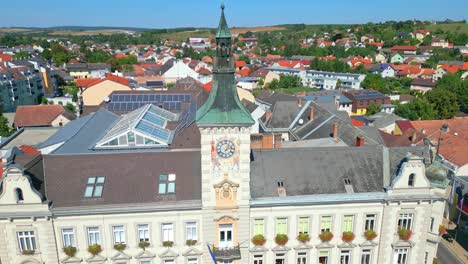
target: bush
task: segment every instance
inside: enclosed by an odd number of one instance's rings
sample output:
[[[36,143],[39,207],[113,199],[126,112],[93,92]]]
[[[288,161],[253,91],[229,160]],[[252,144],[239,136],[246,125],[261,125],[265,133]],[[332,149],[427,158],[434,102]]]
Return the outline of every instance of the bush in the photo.
[[[254,236],[251,241],[252,241],[252,243],[256,246],[263,246],[266,242],[266,240],[264,236],[260,234],[258,234]]]
[[[346,231],[342,233],[342,240],[345,242],[350,243],[354,240],[355,236],[355,234],[351,231]]]
[[[333,238],[333,234],[329,231],[323,231],[319,236],[319,237],[322,242],[328,242],[332,240]]]
[[[114,244],[114,249],[118,251],[122,251],[125,250],[126,246],[126,244],[122,243],[116,243],[118,244]]]
[[[407,229],[403,227],[404,228],[400,228],[398,232],[399,236],[400,239],[403,240],[407,241],[411,238],[412,232],[412,230],[408,229]]]
[[[377,233],[373,230],[366,230],[364,233],[365,238],[369,241],[370,241],[376,238],[377,237]]]
[[[70,257],[74,257],[77,251],[76,247],[70,246],[66,246],[68,247],[64,247],[63,250],[66,255]]]
[[[174,243],[173,241],[163,241],[163,246],[166,247],[172,247]]]
[[[143,242],[139,242],[138,246],[144,250],[150,246],[150,243],[146,241],[141,241]]]
[[[297,235],[297,240],[303,243],[306,243],[310,241],[310,236],[307,234],[303,233],[299,233],[298,237]]]
[[[101,251],[102,253],[102,249],[100,245],[98,244],[93,244],[88,247],[88,252],[93,255],[98,255]]]
[[[35,252],[35,250],[33,249],[30,250],[26,249],[24,251],[23,249],[21,253],[24,255],[33,255]]]
[[[288,241],[288,236],[285,234],[277,234],[275,238],[275,240],[276,244],[281,245],[285,245]]]
[[[197,241],[198,240],[194,240],[188,239],[190,240],[186,240],[186,245],[188,246],[192,246],[196,245]]]

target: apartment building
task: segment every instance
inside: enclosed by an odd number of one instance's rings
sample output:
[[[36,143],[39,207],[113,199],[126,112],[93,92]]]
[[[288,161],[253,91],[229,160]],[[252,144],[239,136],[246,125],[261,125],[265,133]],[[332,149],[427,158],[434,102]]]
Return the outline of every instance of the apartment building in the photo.
[[[18,66],[20,67],[0,69],[0,104],[3,112],[15,112],[17,106],[22,105],[31,105],[38,104],[40,99],[44,94],[43,81],[42,83],[41,73],[36,72],[29,67],[23,66]]]
[[[344,89],[361,89],[361,83],[364,79],[365,75],[361,74],[341,73],[329,72],[310,70],[305,72],[306,73],[303,79],[303,85],[305,86],[323,89],[327,90]]]

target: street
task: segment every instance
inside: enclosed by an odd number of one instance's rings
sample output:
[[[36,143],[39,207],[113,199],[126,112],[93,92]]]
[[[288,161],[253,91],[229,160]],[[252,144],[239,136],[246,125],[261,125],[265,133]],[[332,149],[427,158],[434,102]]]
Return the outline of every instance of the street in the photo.
[[[451,250],[447,248],[444,243],[440,242],[439,245],[437,255],[440,264],[463,264],[454,254]]]

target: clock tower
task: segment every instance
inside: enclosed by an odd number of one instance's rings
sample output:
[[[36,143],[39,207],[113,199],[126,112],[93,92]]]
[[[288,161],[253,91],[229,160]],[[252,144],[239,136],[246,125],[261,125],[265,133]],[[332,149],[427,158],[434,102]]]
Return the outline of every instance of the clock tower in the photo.
[[[250,165],[250,127],[255,123],[250,114],[240,102],[235,84],[235,71],[232,53],[232,37],[224,15],[224,5],[221,5],[221,16],[216,35],[216,54],[214,60],[212,88],[209,97],[203,106],[197,111],[196,120],[201,136],[201,164],[202,182],[203,232],[205,242],[213,245],[217,252],[225,251],[216,259],[236,263],[241,255],[248,259],[249,233]],[[210,263],[211,258],[205,253],[204,263]]]

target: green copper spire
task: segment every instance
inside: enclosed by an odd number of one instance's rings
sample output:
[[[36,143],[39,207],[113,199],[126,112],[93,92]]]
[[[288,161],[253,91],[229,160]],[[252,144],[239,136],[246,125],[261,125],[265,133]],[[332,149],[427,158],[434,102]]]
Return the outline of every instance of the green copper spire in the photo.
[[[221,5],[221,9],[222,11],[220,20],[216,35],[217,38],[231,37],[232,36],[231,34],[225,18],[224,11],[225,6],[223,1],[223,3]]]
[[[212,87],[208,98],[204,105],[199,108],[196,115],[196,121],[199,126],[250,126],[254,124],[254,121],[239,99],[235,82],[235,75],[234,60],[232,57],[232,51],[231,36],[224,15],[224,5],[222,5],[222,13],[220,23],[216,37],[216,54],[214,58]]]

